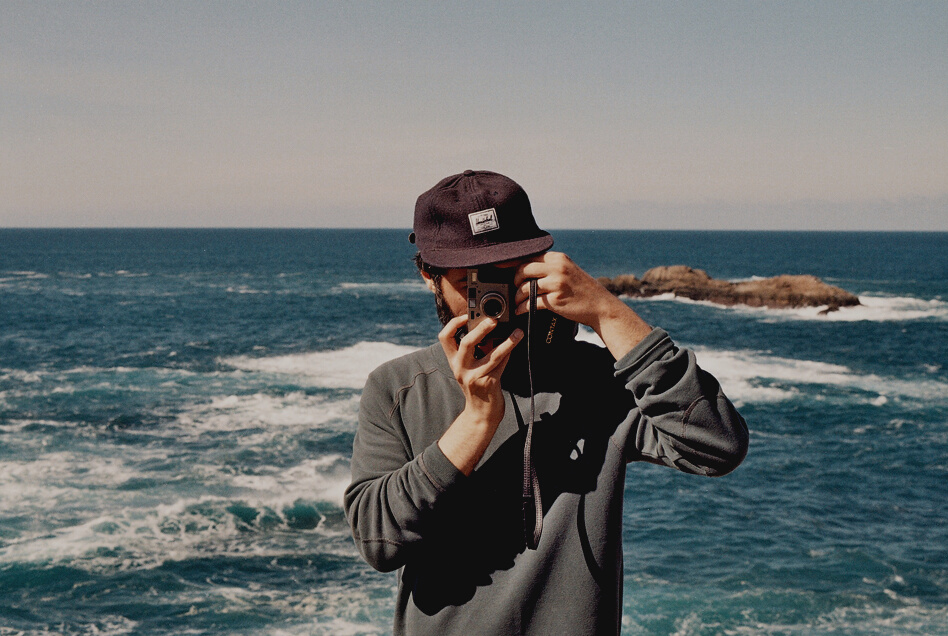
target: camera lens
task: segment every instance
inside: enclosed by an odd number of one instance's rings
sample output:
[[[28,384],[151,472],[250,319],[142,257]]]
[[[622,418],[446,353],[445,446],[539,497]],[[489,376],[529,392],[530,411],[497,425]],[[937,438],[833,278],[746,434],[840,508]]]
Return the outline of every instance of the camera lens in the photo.
[[[502,296],[496,293],[488,293],[482,297],[481,303],[481,307],[483,314],[492,318],[498,318],[503,314],[506,308],[506,302]]]

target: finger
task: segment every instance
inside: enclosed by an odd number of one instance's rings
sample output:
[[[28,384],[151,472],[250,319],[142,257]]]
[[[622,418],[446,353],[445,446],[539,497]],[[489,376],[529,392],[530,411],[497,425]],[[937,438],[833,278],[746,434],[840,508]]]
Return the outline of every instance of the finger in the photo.
[[[487,337],[487,335],[498,325],[497,320],[487,317],[466,335],[462,339],[457,350],[464,355],[473,354],[473,349]]]
[[[502,373],[508,361],[513,350],[517,345],[523,339],[524,333],[521,329],[517,329],[512,332],[510,336],[491,350],[482,361],[481,370],[484,374],[491,374],[498,370]]]
[[[546,252],[523,264],[518,270],[518,276],[522,277],[520,281],[530,278],[542,278],[558,272],[565,275],[577,268],[574,262],[563,252]]]
[[[555,311],[548,300],[548,294],[538,294],[536,306],[537,310],[548,310]],[[515,314],[522,315],[529,312],[529,294],[526,299],[516,305]]]
[[[466,324],[467,319],[467,315],[460,315],[453,318],[444,326],[438,336],[440,340],[453,340],[457,330]]]
[[[536,260],[532,260],[525,263],[519,267],[514,277],[514,281],[515,285],[520,286],[532,278],[540,279],[548,273],[549,268],[544,261]]]
[[[518,328],[513,331],[504,341],[497,345],[491,353],[491,357],[499,357],[503,358],[508,357],[512,351],[523,338],[524,334],[523,330]]]
[[[454,318],[448,322],[438,335],[439,340],[446,352],[456,352],[458,349],[458,344],[455,338],[457,331],[466,324],[467,318],[466,314]]]
[[[530,294],[530,280],[534,279],[528,279],[518,286],[515,294],[514,303],[518,305],[529,300]],[[542,285],[543,279],[537,279],[537,295],[548,292],[548,290],[544,289]]]

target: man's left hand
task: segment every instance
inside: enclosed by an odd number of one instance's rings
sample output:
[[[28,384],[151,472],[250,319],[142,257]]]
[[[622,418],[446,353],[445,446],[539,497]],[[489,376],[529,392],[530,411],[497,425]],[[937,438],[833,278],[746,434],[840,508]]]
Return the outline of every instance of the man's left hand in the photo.
[[[620,358],[649,333],[652,328],[628,306],[577,265],[565,254],[558,252],[545,252],[519,266],[515,275],[517,314],[529,312],[530,279],[537,279],[537,308],[550,310],[563,317],[589,326],[597,333],[615,357]]]

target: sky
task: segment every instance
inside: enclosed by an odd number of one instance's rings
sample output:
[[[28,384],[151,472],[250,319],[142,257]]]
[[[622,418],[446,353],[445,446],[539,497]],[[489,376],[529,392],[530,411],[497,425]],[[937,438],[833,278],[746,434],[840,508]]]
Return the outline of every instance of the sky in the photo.
[[[213,2],[53,2],[6,0],[0,3],[0,227],[410,227],[415,198],[442,178],[471,168],[508,174],[527,190],[540,226],[551,228],[948,231],[948,1],[718,2]]]

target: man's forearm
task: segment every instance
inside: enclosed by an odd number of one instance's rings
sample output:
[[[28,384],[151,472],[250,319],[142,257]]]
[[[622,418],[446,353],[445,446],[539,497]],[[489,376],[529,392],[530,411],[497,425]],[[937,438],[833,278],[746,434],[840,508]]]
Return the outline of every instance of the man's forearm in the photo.
[[[618,361],[629,352],[651,332],[652,328],[633,310],[621,300],[609,293],[610,298],[603,301],[596,324],[590,325],[603,341],[614,358]]]
[[[460,471],[467,476],[472,473],[485,452],[499,425],[499,421],[493,424],[487,419],[469,409],[465,409],[452,424],[440,439],[438,445],[445,457]]]

